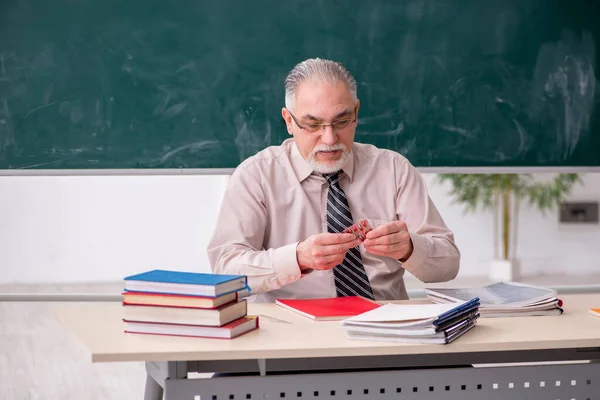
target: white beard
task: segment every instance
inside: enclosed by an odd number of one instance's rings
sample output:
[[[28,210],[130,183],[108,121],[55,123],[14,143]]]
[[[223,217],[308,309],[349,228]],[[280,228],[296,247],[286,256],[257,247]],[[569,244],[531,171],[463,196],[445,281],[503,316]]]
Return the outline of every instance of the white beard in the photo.
[[[332,146],[322,145],[315,147],[311,153],[308,161],[313,168],[313,171],[323,174],[327,174],[336,172],[342,169],[342,168],[347,161],[350,153],[344,145],[340,143]],[[336,150],[342,150],[342,154],[340,158],[332,164],[321,163],[316,160],[316,153],[320,151],[334,151]]]

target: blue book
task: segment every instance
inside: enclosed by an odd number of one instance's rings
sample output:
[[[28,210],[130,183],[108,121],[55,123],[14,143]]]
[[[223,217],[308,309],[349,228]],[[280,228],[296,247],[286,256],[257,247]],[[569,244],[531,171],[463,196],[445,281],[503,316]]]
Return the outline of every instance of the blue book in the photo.
[[[480,298],[476,297],[459,305],[439,315],[433,323],[435,326],[439,326],[447,321],[462,315],[479,309],[480,303]]]
[[[247,277],[243,275],[230,275],[186,272],[163,270],[154,270],[126,277],[125,279],[125,291],[189,295],[195,296],[216,297],[235,292],[245,289],[249,289],[247,285]]]

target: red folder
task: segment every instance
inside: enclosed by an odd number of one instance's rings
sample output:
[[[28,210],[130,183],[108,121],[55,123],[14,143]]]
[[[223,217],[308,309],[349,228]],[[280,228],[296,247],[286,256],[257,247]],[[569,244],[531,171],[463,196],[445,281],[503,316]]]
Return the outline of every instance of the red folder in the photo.
[[[276,304],[282,307],[300,314],[306,317],[316,320],[340,320],[366,312],[374,309],[380,307],[380,304],[365,298],[356,296],[349,296],[348,297],[305,299],[277,299]]]

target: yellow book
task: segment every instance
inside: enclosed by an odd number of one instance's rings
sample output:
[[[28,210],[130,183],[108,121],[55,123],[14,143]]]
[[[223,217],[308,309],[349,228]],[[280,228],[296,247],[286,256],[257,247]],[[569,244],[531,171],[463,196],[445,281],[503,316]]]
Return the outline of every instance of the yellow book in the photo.
[[[600,308],[590,308],[588,312],[592,315],[600,318]]]

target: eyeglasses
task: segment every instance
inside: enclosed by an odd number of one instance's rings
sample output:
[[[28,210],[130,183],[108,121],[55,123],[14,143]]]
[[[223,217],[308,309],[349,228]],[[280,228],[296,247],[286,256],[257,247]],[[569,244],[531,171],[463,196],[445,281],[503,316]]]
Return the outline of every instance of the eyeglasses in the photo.
[[[316,132],[320,129],[324,130],[326,126],[331,126],[333,130],[341,130],[347,127],[352,123],[356,122],[357,118],[357,110],[355,107],[354,118],[350,119],[344,119],[335,121],[329,124],[314,124],[310,123],[303,125],[301,125],[293,114],[288,110],[292,118],[296,124],[299,128],[307,131],[312,133]]]

